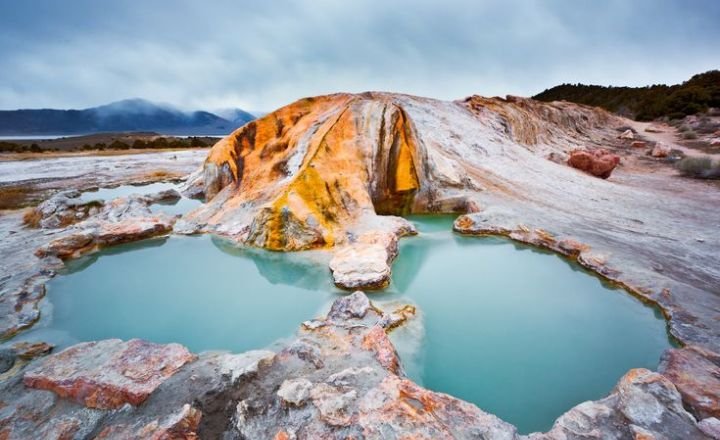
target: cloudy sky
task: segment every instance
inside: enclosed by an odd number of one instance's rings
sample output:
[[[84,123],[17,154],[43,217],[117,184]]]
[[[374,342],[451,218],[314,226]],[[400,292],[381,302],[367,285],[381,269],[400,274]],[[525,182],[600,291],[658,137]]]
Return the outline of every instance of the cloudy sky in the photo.
[[[720,0],[449,0],[437,1],[415,0],[307,0],[303,1],[177,0],[0,0],[0,109],[45,107],[81,108],[135,96],[187,108],[214,109],[235,106],[251,110],[270,110],[301,97],[340,91],[388,90],[447,99],[471,95],[531,95],[561,82],[579,82],[610,85],[639,85],[680,82],[699,72],[720,68]]]

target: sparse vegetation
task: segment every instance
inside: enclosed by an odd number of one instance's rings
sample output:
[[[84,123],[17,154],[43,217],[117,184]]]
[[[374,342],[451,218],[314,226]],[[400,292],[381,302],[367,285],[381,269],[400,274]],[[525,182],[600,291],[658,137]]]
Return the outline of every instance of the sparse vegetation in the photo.
[[[698,136],[697,135],[693,130],[686,130],[682,135],[683,139],[689,140],[696,139],[697,139]]]
[[[191,137],[187,138],[171,137],[166,137],[154,135],[141,138],[131,135],[119,135],[115,137],[108,137],[108,142],[87,142],[87,137],[79,137],[73,144],[73,138],[67,138],[59,140],[47,140],[32,143],[19,141],[0,141],[0,153],[13,153],[59,151],[126,150],[135,149],[168,149],[203,148],[212,146],[218,139],[210,137]],[[62,143],[59,148],[55,145]]]
[[[702,179],[720,179],[720,160],[714,160],[710,157],[687,157],[677,162],[676,167],[683,175],[690,177]]]
[[[42,216],[39,210],[35,208],[27,208],[23,215],[23,222],[27,227],[36,228],[40,227],[40,223]]]
[[[6,186],[0,187],[0,209],[16,209],[31,206],[42,200],[42,195],[25,186],[19,185],[15,185],[11,186]]]
[[[671,119],[680,119],[686,116],[708,111],[713,108],[720,108],[720,70],[715,70],[693,76],[690,80],[678,85],[657,85],[636,88],[628,87],[611,87],[577,84],[564,84],[548,89],[533,97],[542,101],[564,100],[589,105],[598,106],[617,113],[639,120],[651,120],[663,117],[667,117]]]

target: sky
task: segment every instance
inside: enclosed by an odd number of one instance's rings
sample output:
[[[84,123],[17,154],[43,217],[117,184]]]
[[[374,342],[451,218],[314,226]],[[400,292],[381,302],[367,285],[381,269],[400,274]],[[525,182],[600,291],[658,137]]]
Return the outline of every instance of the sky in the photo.
[[[303,97],[337,92],[392,91],[444,99],[459,99],[469,95],[503,96],[507,94],[530,96],[562,82],[636,86],[682,82],[694,74],[720,67],[720,0],[357,0],[274,0],[254,1],[232,0],[0,0],[0,109],[29,108],[85,108],[127,98],[139,97],[188,109],[214,109],[237,107],[253,111],[269,111]]]

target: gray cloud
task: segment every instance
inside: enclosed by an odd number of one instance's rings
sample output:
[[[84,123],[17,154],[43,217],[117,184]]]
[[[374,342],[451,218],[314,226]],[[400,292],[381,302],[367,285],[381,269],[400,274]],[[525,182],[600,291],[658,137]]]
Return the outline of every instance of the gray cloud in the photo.
[[[240,107],[269,110],[304,96],[342,91],[387,90],[450,99],[477,93],[487,95],[531,95],[561,82],[631,85],[679,82],[698,72],[720,67],[720,1],[621,0],[597,1],[585,0],[410,1],[372,0],[350,2],[325,0],[244,2],[229,0],[206,2],[185,0],[107,1],[0,0],[0,108],[35,107],[85,107],[134,96],[196,108]]]

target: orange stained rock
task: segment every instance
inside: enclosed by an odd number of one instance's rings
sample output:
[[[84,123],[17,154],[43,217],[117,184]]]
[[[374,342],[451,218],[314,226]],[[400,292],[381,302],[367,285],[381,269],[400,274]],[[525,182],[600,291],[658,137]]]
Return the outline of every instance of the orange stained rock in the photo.
[[[487,166],[494,157],[518,159],[512,151],[522,151],[522,160],[529,160],[525,153],[535,148],[560,150],[569,140],[586,139],[608,115],[596,110],[564,103],[540,103],[520,98],[506,99],[473,97],[463,102],[450,103],[385,93],[338,94],[300,100],[246,125],[216,144],[206,159],[203,175],[208,203],[186,217],[198,230],[221,233],[251,245],[276,250],[298,250],[349,244],[368,227],[374,227],[372,218],[377,216],[468,211],[478,209],[472,195],[485,191],[515,198],[526,197],[506,172],[509,162],[498,168]],[[458,131],[447,129],[449,118],[458,119]]]
[[[415,154],[416,148],[414,141],[408,133],[409,129],[407,122],[407,116],[400,110],[400,117],[396,119],[395,128],[395,138],[398,145],[397,149],[395,170],[394,177],[394,190],[398,192],[405,192],[418,189],[419,183],[415,166],[415,160],[413,156]]]
[[[274,440],[289,440],[290,438],[286,431],[282,430],[281,430],[274,436]]]
[[[366,350],[374,352],[375,357],[380,364],[386,369],[391,372],[397,374],[400,368],[399,360],[395,351],[394,347],[390,341],[383,327],[375,326],[365,335],[362,341],[362,347]]]

